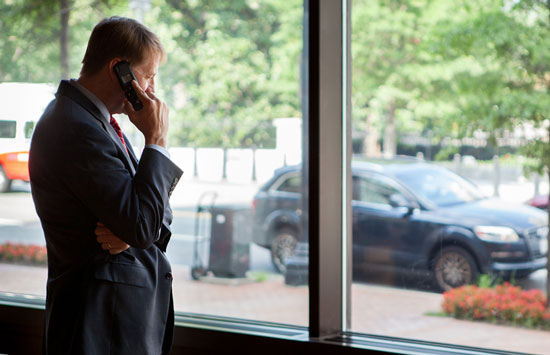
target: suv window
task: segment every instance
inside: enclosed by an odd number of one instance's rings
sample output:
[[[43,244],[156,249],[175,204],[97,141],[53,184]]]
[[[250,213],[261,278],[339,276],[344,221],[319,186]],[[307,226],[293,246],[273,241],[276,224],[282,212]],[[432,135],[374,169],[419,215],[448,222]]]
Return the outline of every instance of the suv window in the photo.
[[[16,134],[16,121],[7,121],[3,120],[1,121],[0,122],[0,138],[15,138]]]
[[[301,175],[296,175],[292,174],[294,175],[290,175],[278,186],[277,191],[289,192],[294,193],[301,193],[302,186],[301,183]]]
[[[372,177],[366,177],[362,176],[353,178],[353,200],[368,203],[382,204],[389,205],[390,196],[396,194],[401,194],[400,191],[386,182]]]

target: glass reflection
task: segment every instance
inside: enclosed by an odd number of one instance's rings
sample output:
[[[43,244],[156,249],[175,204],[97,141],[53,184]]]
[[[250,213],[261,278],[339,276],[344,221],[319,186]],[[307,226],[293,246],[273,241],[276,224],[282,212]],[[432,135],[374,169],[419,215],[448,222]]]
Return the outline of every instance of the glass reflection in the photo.
[[[547,87],[536,84],[549,71],[545,65],[536,70],[534,57],[547,35],[548,9],[532,2],[509,3],[489,0],[474,5],[450,1],[368,1],[354,0],[351,7],[352,31],[352,142],[355,162],[352,166],[353,194],[353,240],[352,331],[503,350],[543,353],[543,333],[539,328],[518,329],[508,322],[497,320],[501,307],[493,302],[487,317],[473,308],[459,321],[444,313],[441,304],[450,291],[468,285],[474,289],[493,289],[506,281],[536,296],[528,307],[539,309],[535,299],[544,297],[546,282],[546,261],[548,230],[547,200],[548,188],[547,144],[548,108],[533,104]],[[528,339],[520,345],[507,336],[519,332]],[[500,286],[500,292],[510,292],[511,288]],[[536,35],[537,39],[528,43],[523,40]],[[491,333],[490,339],[478,336]],[[477,301],[464,299],[465,303]]]

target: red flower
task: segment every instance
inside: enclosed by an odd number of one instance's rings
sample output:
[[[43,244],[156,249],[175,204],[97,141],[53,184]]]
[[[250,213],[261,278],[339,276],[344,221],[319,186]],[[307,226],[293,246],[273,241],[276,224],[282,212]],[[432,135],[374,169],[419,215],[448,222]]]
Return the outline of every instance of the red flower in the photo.
[[[526,326],[534,327],[550,327],[550,310],[545,309],[546,298],[540,290],[521,290],[519,286],[514,286],[508,283],[505,283],[490,289],[473,286],[464,286],[448,291],[443,294],[442,308],[445,313],[455,317],[469,319],[499,321],[506,321]]]

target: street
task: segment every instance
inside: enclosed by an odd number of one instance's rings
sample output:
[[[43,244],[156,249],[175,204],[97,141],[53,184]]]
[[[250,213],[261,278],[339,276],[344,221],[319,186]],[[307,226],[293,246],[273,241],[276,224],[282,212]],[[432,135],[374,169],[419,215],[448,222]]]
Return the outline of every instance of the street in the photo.
[[[172,235],[167,254],[172,264],[192,266],[198,262],[207,268],[208,264],[210,216],[205,212],[197,214],[196,205],[201,196],[200,190],[206,192],[215,191],[215,184],[209,183],[201,184],[202,189],[197,189],[197,184],[193,184],[193,188],[183,180],[180,188],[175,190],[171,200],[174,217],[172,224]],[[29,184],[16,181],[13,184],[12,192],[0,194],[0,244],[8,242],[27,244],[46,245],[38,217],[35,211],[30,191]],[[270,251],[252,244],[250,248],[250,271],[275,272],[270,259]],[[237,194],[238,198],[232,198],[241,203],[246,202],[246,196],[242,191]],[[215,200],[227,203],[231,196],[221,196]],[[194,249],[197,243],[199,259],[194,259]],[[201,202],[211,204],[210,200],[203,199]],[[242,186],[238,185],[233,189],[241,190]],[[198,221],[200,229],[196,230],[195,226]],[[255,189],[248,188],[249,191],[255,191]],[[203,197],[209,197],[208,193]]]
[[[173,234],[167,251],[167,255],[173,265],[187,266],[203,266],[208,269],[208,259],[210,240],[210,216],[208,212],[197,213],[198,202],[204,207],[216,206],[226,204],[241,204],[248,205],[258,188],[257,184],[224,183],[189,180],[182,180],[171,197],[171,204],[174,216],[172,227]],[[7,242],[14,242],[28,244],[45,245],[42,229],[34,208],[29,185],[21,182],[14,182],[12,192],[0,194],[0,244]],[[250,271],[274,274],[275,270],[271,262],[270,251],[251,243],[250,248]],[[517,281],[518,285],[525,289],[539,289],[545,292],[546,278],[546,270],[539,270],[528,277]],[[403,278],[386,277],[386,275],[371,275],[365,279],[361,278],[361,282],[396,285],[408,288],[415,288],[415,282],[402,284]],[[195,258],[194,251],[196,246],[198,252]]]

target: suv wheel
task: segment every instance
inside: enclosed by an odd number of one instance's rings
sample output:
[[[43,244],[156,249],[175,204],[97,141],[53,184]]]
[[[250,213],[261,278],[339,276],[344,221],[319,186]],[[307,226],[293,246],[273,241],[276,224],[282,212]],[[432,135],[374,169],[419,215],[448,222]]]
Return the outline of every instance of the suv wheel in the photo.
[[[8,179],[8,178],[2,166],[0,166],[0,192],[8,192],[11,188],[11,186],[12,180]]]
[[[284,274],[286,270],[286,262],[289,257],[293,255],[296,246],[297,240],[296,234],[293,230],[286,228],[279,230],[275,232],[275,236],[272,243],[271,247],[271,251],[272,261],[277,271]]]
[[[450,289],[474,282],[476,280],[478,272],[476,264],[470,253],[463,248],[454,246],[444,247],[435,258],[433,262],[433,270],[437,287],[443,291],[451,290]]]

